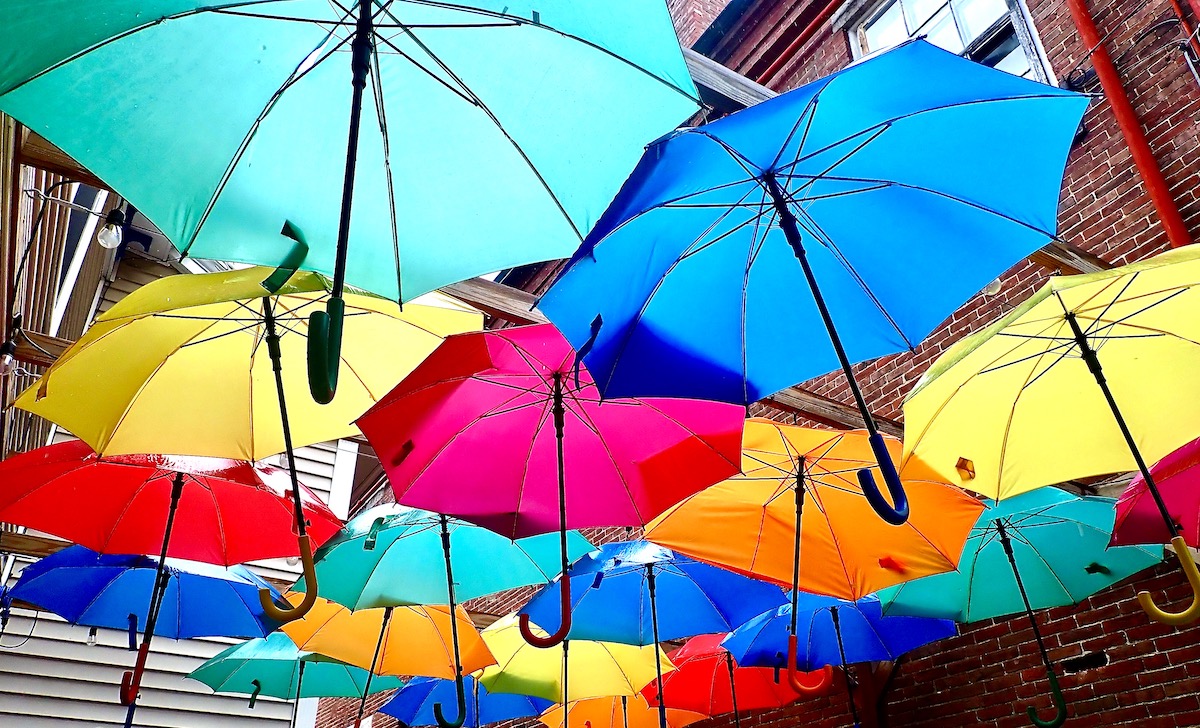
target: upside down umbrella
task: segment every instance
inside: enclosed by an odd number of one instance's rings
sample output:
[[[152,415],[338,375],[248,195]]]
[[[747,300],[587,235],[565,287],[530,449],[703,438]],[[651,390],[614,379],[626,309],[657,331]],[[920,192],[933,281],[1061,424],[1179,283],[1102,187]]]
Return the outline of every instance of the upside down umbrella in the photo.
[[[1178,532],[1192,549],[1200,545],[1200,437],[1165,456],[1150,468],[1154,486],[1178,528]],[[1148,481],[1139,472],[1117,500],[1115,525],[1110,545],[1161,544],[1171,540],[1172,534],[1164,525]]]
[[[975,64],[917,39],[790,92],[704,126],[671,134],[655,142],[539,306],[582,354],[603,396],[683,396],[750,404],[793,384],[841,367],[864,419],[892,504],[881,495],[869,470],[858,476],[875,510],[890,523],[902,523],[909,511],[895,467],[850,369],[853,362],[915,348],[937,325],[988,282],[1053,238],[1064,162],[1088,98]],[[986,179],[977,173],[980,159],[996,159]],[[935,138],[938,152],[931,158],[927,148]]]
[[[751,418],[745,426],[741,474],[689,497],[664,513],[647,527],[646,538],[698,559],[791,588],[793,598],[802,590],[853,600],[902,581],[955,569],[966,539],[984,506],[944,481],[914,458],[899,473],[914,509],[911,518],[897,528],[876,520],[855,473],[875,465],[869,436],[865,431],[834,432]],[[788,673],[789,682],[796,691],[806,692],[821,688],[832,676],[832,669],[826,669],[822,684],[802,683],[791,669]],[[889,437],[884,442],[898,453],[901,444]]]
[[[98,456],[83,441],[69,441],[32,450],[0,462],[0,520],[44,531],[103,553],[159,553],[158,568],[135,668],[123,676],[121,701],[133,706],[155,630],[167,556],[224,565],[259,559],[303,555],[303,545],[296,541],[294,527],[297,502],[312,538],[320,544],[339,528],[341,522],[316,496],[278,469],[239,461],[200,457],[132,455]],[[258,592],[267,618],[275,619],[274,592],[265,588]]]
[[[601,401],[586,370],[574,369],[575,355],[553,326],[547,324],[452,336],[395,389],[357,421],[377,453],[401,503],[457,517],[514,539],[558,530],[562,572],[569,570],[567,529],[598,526],[642,525],[676,501],[736,472],[744,412],[741,407],[704,401],[661,399]],[[560,581],[561,624],[550,637],[537,637],[523,616],[521,630],[528,641],[548,647],[563,640],[570,629],[569,582]]]
[[[439,725],[434,706],[455,700],[457,689],[456,682],[434,678],[417,677],[411,680],[380,708],[379,712],[394,717],[407,727]],[[467,701],[464,725],[468,728],[479,728],[483,725],[522,718],[536,717],[553,705],[553,701],[533,696],[504,693],[491,693],[472,676],[464,676],[463,681],[472,698]]]
[[[649,646],[709,632],[729,631],[756,615],[785,602],[781,588],[701,562],[644,541],[608,543],[573,564],[568,574],[559,577],[570,580],[572,625],[567,638]],[[548,584],[520,611],[538,624],[554,619],[558,600],[557,587]],[[665,703],[659,706],[660,728],[666,728],[668,720]],[[656,684],[662,689],[662,673],[656,674]]]
[[[298,702],[302,698],[325,697],[359,697],[367,690],[368,674],[366,670],[312,653],[299,650],[287,635],[281,632],[274,632],[267,636],[231,646],[209,659],[189,674],[188,678],[205,684],[215,692],[249,695],[251,708],[259,694]],[[375,693],[399,688],[405,683],[398,677],[376,676],[369,688]],[[292,725],[297,717],[293,709]]]
[[[950,619],[966,623],[1023,612],[1027,613],[1051,686],[1056,717],[1046,722],[1038,717],[1034,707],[1027,708],[1031,719],[1038,726],[1058,725],[1067,718],[1066,707],[1032,610],[1074,604],[1113,584],[1162,561],[1162,548],[1107,547],[1115,518],[1112,499],[1075,496],[1054,488],[1043,488],[998,502],[989,502],[967,542],[958,571],[926,577],[883,590],[879,594],[887,615],[909,615]]]
[[[574,701],[566,706],[556,705],[541,715],[539,720],[550,728],[655,728],[662,725],[655,708],[649,705],[641,695],[627,696],[623,695],[618,697],[605,697]],[[707,717],[702,713],[671,708],[666,711],[666,725],[670,728],[682,728]]]
[[[355,517],[317,552],[314,568],[319,584],[319,595],[354,610],[366,608],[446,604],[453,610],[457,603],[510,589],[547,581],[557,572],[557,540],[546,534],[513,541],[486,529],[439,514],[392,504],[372,508]],[[467,717],[466,687],[461,672],[455,679],[459,719],[446,721],[439,703],[432,706],[439,725],[458,728]],[[591,544],[576,532],[568,533],[568,553],[573,558],[592,550]],[[458,653],[457,630],[452,622],[454,649]],[[296,586],[297,592],[307,589],[303,579]]]
[[[955,624],[952,620],[884,615],[878,598],[871,596],[852,601],[804,593],[800,595],[795,608],[790,604],[757,616],[728,635],[722,644],[741,665],[808,670],[837,665],[846,671],[849,664],[878,661],[893,661],[904,653],[931,642],[958,634]],[[853,681],[846,679],[850,707],[855,727],[859,725],[853,694]],[[803,637],[798,648],[793,647],[797,620]]]
[[[213,274],[176,276],[156,281],[130,294],[102,316],[46,373],[17,399],[17,406],[58,423],[104,455],[144,452],[217,456],[257,460],[283,451],[292,485],[294,521],[303,567],[311,583],[312,540],[308,538],[295,466],[294,447],[354,434],[353,418],[378,399],[450,333],[480,328],[481,315],[454,305],[409,305],[402,313],[395,303],[363,293],[347,293],[342,358],[352,372],[335,401],[321,408],[308,397],[287,396],[305,388],[305,376],[298,366],[283,368],[283,362],[300,363],[310,337],[307,314],[330,296],[331,283],[318,273],[250,268]],[[312,603],[282,611],[263,595],[263,606],[274,620],[285,621],[304,612]]]
[[[1142,608],[1156,621],[1180,626],[1200,618],[1200,575],[1148,465],[1193,439],[1200,430],[1200,409],[1179,404],[1200,399],[1200,353],[1197,311],[1200,279],[1200,249],[1189,245],[1131,265],[1084,275],[1053,277],[1040,291],[992,325],[946,351],[916,386],[904,406],[906,428],[905,457],[917,456],[944,477],[991,498],[1001,499],[1038,487],[1078,478],[1137,469],[1145,483],[1194,593],[1191,605],[1174,614],[1158,609],[1148,591],[1137,595]]]
[[[771,667],[747,667],[738,665],[731,654],[720,645],[726,634],[710,634],[693,637],[669,656],[677,668],[664,677],[660,692],[652,682],[641,693],[651,705],[667,704],[675,708],[713,716],[733,712],[735,726],[740,727],[740,711],[783,707],[800,698],[801,694],[792,689],[786,680],[775,680],[776,673]]]
[[[288,259],[334,278],[328,313],[315,312],[314,396],[330,397],[336,384],[337,346],[345,282],[404,302],[446,284],[512,266],[570,255],[647,144],[695,112],[699,104],[663,2],[615,0],[601,4],[473,1],[369,0],[331,4],[322,0],[132,0],[104,8],[62,0],[35,4],[6,0],[0,46],[6,49],[0,80],[0,109],[49,139],[134,204],[187,255],[275,266]],[[306,254],[278,232],[288,221],[315,243]],[[164,159],[180,166],[177,174],[161,173]]]

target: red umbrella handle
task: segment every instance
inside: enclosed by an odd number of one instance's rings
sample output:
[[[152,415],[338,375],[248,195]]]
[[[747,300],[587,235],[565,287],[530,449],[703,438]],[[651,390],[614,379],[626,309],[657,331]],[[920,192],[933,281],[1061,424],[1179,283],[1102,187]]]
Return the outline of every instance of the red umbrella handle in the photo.
[[[296,620],[305,616],[315,604],[317,599],[317,583],[311,545],[309,535],[300,536],[298,541],[306,586],[306,591],[300,604],[292,608],[284,609],[277,606],[270,590],[266,589],[259,589],[260,601],[266,616],[277,622],[284,623]]]
[[[524,640],[532,646],[544,649],[553,647],[563,642],[570,631],[572,623],[571,596],[569,581],[564,574],[560,579],[560,597],[561,623],[559,629],[554,633],[544,638],[534,634],[531,628],[531,620],[527,614],[521,614],[519,618],[519,629]]]
[[[789,686],[799,694],[814,694],[825,691],[833,682],[833,668],[829,665],[825,665],[821,672],[821,677],[816,684],[807,684],[799,681],[799,672],[796,667],[798,648],[798,637],[790,634],[788,642],[787,679]]]
[[[1138,601],[1144,611],[1155,621],[1173,626],[1181,626],[1190,624],[1200,618],[1200,573],[1183,536],[1176,536],[1171,540],[1177,559],[1192,589],[1193,597],[1191,604],[1184,610],[1179,612],[1168,612],[1161,609],[1154,603],[1152,595],[1146,591],[1138,592]]]
[[[121,683],[120,694],[120,704],[127,707],[136,701],[148,656],[150,644],[148,640],[141,644],[133,670],[124,672]]]

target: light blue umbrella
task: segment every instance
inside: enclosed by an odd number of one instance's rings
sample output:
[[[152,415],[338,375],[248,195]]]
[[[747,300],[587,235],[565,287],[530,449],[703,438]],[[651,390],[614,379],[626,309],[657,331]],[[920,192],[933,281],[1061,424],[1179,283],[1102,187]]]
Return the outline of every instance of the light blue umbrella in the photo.
[[[864,419],[893,502],[883,499],[867,469],[858,474],[869,500],[885,521],[903,523],[908,511],[901,483],[850,369],[852,363],[913,348],[976,291],[1055,236],[1058,197],[1066,158],[1088,98],[977,65],[919,39],[713,123],[669,135],[654,143],[540,306],[579,351],[604,397],[669,396],[751,403],[795,383],[842,368]]]
[[[473,695],[467,702],[465,728],[478,728],[482,725],[538,716],[555,703],[534,696],[506,693],[490,693],[474,677],[466,676],[463,680],[465,689]],[[406,726],[427,726],[438,725],[433,706],[439,703],[455,700],[455,681],[426,677],[415,677],[380,708],[379,712],[394,717]]]

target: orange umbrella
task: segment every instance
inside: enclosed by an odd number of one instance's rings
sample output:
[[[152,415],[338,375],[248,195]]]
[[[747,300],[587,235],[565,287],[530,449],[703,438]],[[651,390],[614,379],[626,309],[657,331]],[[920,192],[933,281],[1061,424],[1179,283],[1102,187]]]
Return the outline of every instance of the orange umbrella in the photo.
[[[901,525],[890,525],[876,517],[859,484],[857,472],[877,465],[866,431],[835,432],[782,424],[769,420],[752,418],[745,425],[741,474],[689,497],[663,513],[648,525],[646,538],[677,551],[744,574],[810,592],[856,600],[887,586],[956,568],[964,543],[984,505],[938,477],[918,460],[910,458],[900,475],[910,502],[911,518]],[[900,441],[888,437],[887,444],[899,463]],[[813,505],[803,508],[806,497]]]
[[[628,696],[596,698],[570,702],[567,712],[567,719],[564,727],[563,708],[561,704],[548,709],[538,720],[550,728],[661,728],[657,709],[648,705],[647,701],[640,695]],[[680,728],[707,718],[703,713],[667,708],[667,728]]]

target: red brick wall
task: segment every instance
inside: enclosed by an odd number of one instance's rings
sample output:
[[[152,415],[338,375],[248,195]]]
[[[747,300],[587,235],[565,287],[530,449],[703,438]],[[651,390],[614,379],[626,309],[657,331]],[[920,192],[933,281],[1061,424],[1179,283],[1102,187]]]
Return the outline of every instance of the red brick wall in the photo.
[[[673,19],[676,31],[681,43],[685,47],[690,47],[712,23],[729,2],[729,0],[668,0],[667,5]]]

